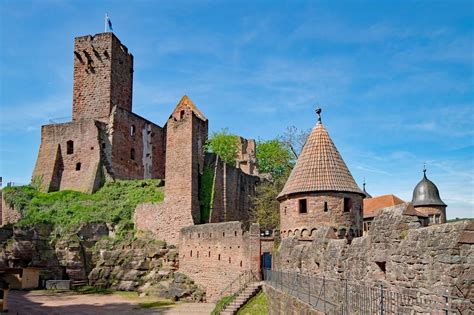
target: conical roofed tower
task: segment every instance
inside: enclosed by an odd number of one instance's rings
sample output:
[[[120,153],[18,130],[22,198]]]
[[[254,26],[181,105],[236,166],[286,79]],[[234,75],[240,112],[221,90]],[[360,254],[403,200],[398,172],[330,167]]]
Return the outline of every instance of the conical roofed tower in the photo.
[[[362,234],[362,200],[365,196],[364,192],[359,188],[319,117],[318,122],[307,139],[302,151],[283,189],[277,198],[280,202],[281,232],[282,236],[309,237],[314,235],[315,231],[322,226],[330,226],[335,236],[351,238]],[[317,112],[319,116],[321,112],[319,108]]]

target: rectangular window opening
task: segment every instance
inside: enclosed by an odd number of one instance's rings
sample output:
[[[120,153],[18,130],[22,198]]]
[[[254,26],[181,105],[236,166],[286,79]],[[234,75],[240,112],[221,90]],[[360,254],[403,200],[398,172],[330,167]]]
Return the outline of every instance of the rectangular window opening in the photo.
[[[300,199],[299,202],[299,213],[307,213],[307,200],[305,199]]]

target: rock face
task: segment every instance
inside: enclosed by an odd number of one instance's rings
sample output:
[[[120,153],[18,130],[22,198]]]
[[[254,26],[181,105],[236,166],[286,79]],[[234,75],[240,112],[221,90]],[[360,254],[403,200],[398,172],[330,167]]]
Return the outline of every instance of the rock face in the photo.
[[[116,242],[109,240],[102,240],[96,243],[96,250],[92,264],[94,267],[89,274],[89,280],[91,285],[98,287],[108,287],[119,290],[135,291],[175,299],[184,299],[198,301],[204,300],[204,293],[188,278],[184,275],[176,272],[178,268],[178,254],[176,249],[167,247],[165,242],[149,239],[139,239],[132,242]]]
[[[384,209],[380,215],[374,220],[373,227],[367,236],[355,238],[350,245],[344,240],[317,238],[310,242],[303,243],[294,238],[286,238],[282,243],[276,264],[280,270],[307,273],[329,277],[366,281],[379,281],[396,289],[413,288],[442,295],[448,290],[449,295],[474,299],[474,291],[472,285],[474,278],[474,221],[464,221],[422,228],[417,217],[403,214],[409,204],[403,204]]]
[[[52,234],[52,228],[48,225],[31,227],[15,227],[7,226],[0,228],[0,269],[12,268],[36,267],[41,269],[41,280],[56,279],[88,280],[91,285],[99,287],[142,292],[168,298],[201,301],[205,299],[205,294],[196,284],[184,275],[176,272],[178,265],[178,255],[175,248],[167,246],[165,242],[154,240],[146,236],[121,240],[108,239],[109,229],[106,224],[88,224],[81,227],[76,233],[62,236]]]

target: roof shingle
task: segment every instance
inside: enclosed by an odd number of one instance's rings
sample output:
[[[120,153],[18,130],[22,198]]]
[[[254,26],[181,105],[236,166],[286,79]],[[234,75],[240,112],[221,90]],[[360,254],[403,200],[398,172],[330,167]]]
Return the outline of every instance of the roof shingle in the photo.
[[[296,193],[326,191],[352,192],[364,195],[361,189],[359,188],[334,144],[325,128],[321,123],[317,123],[310,134],[296,163],[283,189],[278,196],[279,198]]]

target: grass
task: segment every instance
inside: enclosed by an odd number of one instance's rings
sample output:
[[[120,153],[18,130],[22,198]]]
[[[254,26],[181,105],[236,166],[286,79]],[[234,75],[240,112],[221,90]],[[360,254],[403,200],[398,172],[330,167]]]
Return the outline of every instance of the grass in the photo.
[[[3,189],[5,201],[22,213],[22,219],[17,223],[21,225],[50,224],[64,232],[71,231],[84,223],[93,223],[104,222],[119,225],[122,229],[129,230],[133,229],[132,216],[134,210],[138,203],[163,201],[164,197],[162,188],[158,187],[159,180],[128,180],[126,181],[116,181],[107,183],[94,194],[88,194],[72,191],[65,191],[46,193],[41,192],[30,186],[8,187]]]
[[[200,195],[200,205],[201,223],[208,223],[211,215],[211,209],[213,205],[214,199],[214,171],[209,165],[204,168],[203,174],[201,178],[201,184],[199,193]]]
[[[237,315],[259,315],[268,314],[268,302],[264,292],[260,290],[260,292],[249,300],[237,313]]]
[[[230,295],[222,298],[217,302],[215,307],[213,311],[212,310],[211,315],[219,315],[222,310],[223,310],[224,306],[231,302],[235,297],[234,295]]]
[[[81,287],[76,287],[72,290],[75,292],[81,294],[95,294],[108,295],[114,293],[114,291],[110,289],[101,288],[97,288],[92,286],[79,286]]]
[[[143,302],[138,304],[140,308],[148,309],[151,308],[156,308],[173,305],[175,304],[173,301],[169,300],[158,300],[160,301],[150,302]]]

